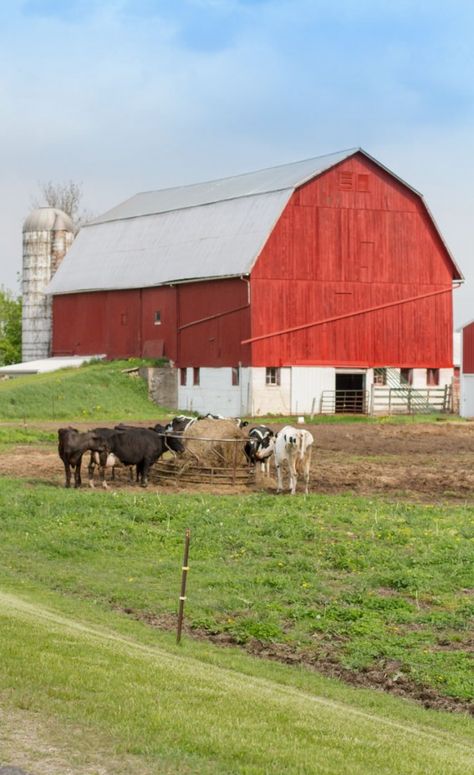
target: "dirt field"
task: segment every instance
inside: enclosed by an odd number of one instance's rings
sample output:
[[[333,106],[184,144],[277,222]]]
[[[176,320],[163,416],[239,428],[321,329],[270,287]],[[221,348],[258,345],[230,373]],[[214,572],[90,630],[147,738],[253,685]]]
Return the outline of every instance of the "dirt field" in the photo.
[[[466,500],[474,499],[474,423],[437,422],[403,425],[381,424],[374,425],[352,424],[307,426],[314,436],[310,490],[314,492],[326,493],[385,494],[391,496],[427,500],[446,498]],[[54,445],[36,446],[24,445],[0,453],[0,476],[13,476],[60,486],[64,483],[63,467]],[[149,489],[216,491],[216,485],[190,485],[186,488],[170,482],[159,482],[157,473],[152,468]],[[251,488],[219,487],[219,492],[246,491],[253,489],[271,492],[276,490],[276,480],[263,478],[259,473],[255,486]],[[125,470],[119,470],[110,486],[117,489],[130,488]],[[83,466],[83,484],[87,485],[87,454]]]

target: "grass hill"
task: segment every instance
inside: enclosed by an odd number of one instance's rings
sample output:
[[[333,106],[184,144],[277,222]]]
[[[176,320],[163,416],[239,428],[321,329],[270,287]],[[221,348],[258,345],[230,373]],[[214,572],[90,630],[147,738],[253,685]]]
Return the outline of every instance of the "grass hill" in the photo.
[[[25,376],[0,382],[0,421],[17,420],[65,420],[69,421],[92,420],[154,419],[163,416],[163,410],[148,399],[146,382],[137,376],[128,374],[124,371],[142,363],[139,361],[96,362],[77,368],[70,368],[51,373]]]

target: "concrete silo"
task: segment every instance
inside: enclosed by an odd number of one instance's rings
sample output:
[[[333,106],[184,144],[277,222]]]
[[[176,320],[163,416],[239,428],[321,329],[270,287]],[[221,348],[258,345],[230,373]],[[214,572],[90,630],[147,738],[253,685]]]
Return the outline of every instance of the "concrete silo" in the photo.
[[[23,259],[22,282],[23,309],[22,322],[22,361],[29,361],[50,356],[52,324],[51,298],[45,295],[44,291],[74,239],[74,228],[71,218],[61,210],[51,207],[40,207],[31,212],[23,224]]]

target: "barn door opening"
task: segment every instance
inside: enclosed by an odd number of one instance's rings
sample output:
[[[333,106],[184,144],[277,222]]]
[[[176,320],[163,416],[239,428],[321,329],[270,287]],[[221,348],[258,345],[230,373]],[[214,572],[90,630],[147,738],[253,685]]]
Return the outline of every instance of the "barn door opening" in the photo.
[[[335,409],[335,413],[366,413],[365,373],[358,373],[346,372],[344,373],[336,373],[336,386]]]

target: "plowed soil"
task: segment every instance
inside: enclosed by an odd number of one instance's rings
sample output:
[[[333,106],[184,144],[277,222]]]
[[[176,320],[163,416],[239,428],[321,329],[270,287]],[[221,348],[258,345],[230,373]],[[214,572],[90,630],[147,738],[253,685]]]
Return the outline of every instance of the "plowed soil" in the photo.
[[[381,423],[372,425],[354,424],[299,426],[308,428],[314,436],[310,488],[311,492],[327,493],[382,494],[430,501],[439,497],[474,501],[474,423],[434,422],[428,423],[398,425]],[[15,476],[60,487],[64,484],[63,466],[53,445],[34,446],[21,445],[0,453],[0,476]],[[243,486],[239,488],[205,483],[185,485],[159,479],[157,472],[152,469],[148,489],[221,492],[242,492],[251,489],[270,492],[277,490],[273,474],[267,478],[258,473],[256,484],[250,488]],[[110,472],[106,473],[112,489],[135,489],[138,485],[130,485],[127,472],[123,469],[116,471],[115,481],[110,481]],[[87,486],[87,454],[83,462],[83,486]],[[281,426],[273,425],[276,431]],[[299,481],[298,490],[303,490]]]

